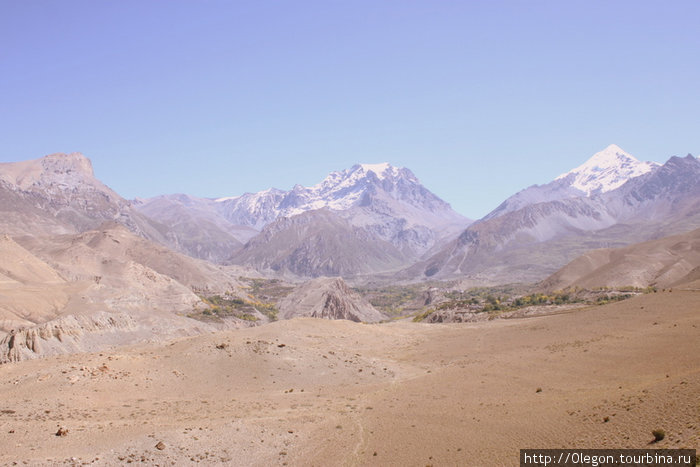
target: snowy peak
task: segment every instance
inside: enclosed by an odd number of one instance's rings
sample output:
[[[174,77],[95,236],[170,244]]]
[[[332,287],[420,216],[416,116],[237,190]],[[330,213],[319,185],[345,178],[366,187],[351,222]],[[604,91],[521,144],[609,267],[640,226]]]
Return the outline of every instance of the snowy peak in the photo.
[[[408,169],[391,166],[388,162],[374,164],[357,164],[347,170],[332,172],[320,183],[308,189],[324,192],[331,191],[338,188],[342,188],[352,186],[363,180],[376,177],[379,181],[389,180],[393,181],[402,175],[409,174],[413,181],[417,183],[419,182]]]
[[[581,197],[587,197],[612,191],[620,187],[630,180],[654,171],[661,166],[654,162],[641,162],[616,145],[612,144],[594,155],[583,164],[559,176],[550,183],[543,185],[534,185],[519,192],[507,199],[493,211],[483,218],[486,220],[500,216],[534,204]]]
[[[374,164],[359,164],[359,166],[354,166],[360,168],[358,169],[366,173],[373,172],[380,180],[384,180],[387,176],[392,177],[398,176],[400,169],[392,166],[389,163],[385,162],[384,163]]]
[[[590,159],[580,166],[559,176],[554,180],[566,180],[570,182],[570,186],[583,192],[588,196],[594,193],[603,193],[616,189],[631,179],[650,172],[661,165],[654,162],[641,162],[616,145],[612,144],[603,150],[593,155]]]
[[[345,210],[359,203],[365,193],[379,190],[388,193],[396,200],[402,200],[403,193],[400,187],[410,186],[415,187],[420,186],[420,183],[410,170],[403,168],[398,168],[386,163],[378,164],[358,164],[348,169],[331,173],[319,184],[306,188],[307,198],[315,200],[314,209],[321,207],[328,207],[335,210]]]
[[[259,230],[279,218],[295,216],[310,211],[316,211],[324,208],[339,214],[355,226],[372,230],[376,235],[401,247],[407,244],[421,253],[431,247],[439,239],[456,229],[462,230],[470,221],[452,210],[450,205],[425,188],[409,169],[396,167],[385,162],[373,164],[357,164],[348,169],[332,172],[319,183],[308,187],[297,185],[288,191],[272,189],[256,193],[247,193],[242,196],[212,200],[215,209],[226,221],[235,225],[246,226]]]
[[[409,169],[395,167],[385,163],[379,164],[358,164],[349,169],[332,173],[320,183],[307,189],[306,197],[312,209],[327,207],[333,210],[342,211],[358,206],[367,207],[376,203],[388,202],[397,208],[401,205],[422,211],[426,213],[448,213],[450,218],[454,213],[448,205],[422,186],[420,182]],[[305,211],[309,209],[305,206],[298,206]]]

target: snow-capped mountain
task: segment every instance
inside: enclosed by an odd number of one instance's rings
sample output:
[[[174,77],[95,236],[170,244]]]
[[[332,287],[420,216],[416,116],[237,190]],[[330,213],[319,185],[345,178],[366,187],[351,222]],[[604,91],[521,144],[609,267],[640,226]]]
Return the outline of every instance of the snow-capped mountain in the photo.
[[[194,198],[181,195],[171,195],[139,201],[138,209],[160,222],[170,226],[188,224],[195,226],[201,223],[203,216],[208,216],[210,221],[232,232],[231,226],[243,226],[259,231],[277,219],[286,218],[321,209],[327,209],[344,219],[352,226],[364,229],[380,239],[389,242],[409,257],[418,257],[435,246],[456,236],[470,221],[451,209],[450,205],[426,189],[409,169],[394,167],[387,163],[374,164],[359,164],[348,169],[331,173],[318,184],[308,187],[297,185],[288,191],[273,188],[255,193],[247,193],[240,196],[215,199],[196,199],[196,204],[190,201]],[[237,239],[244,242],[250,240],[249,236]]]
[[[616,189],[629,180],[654,170],[661,165],[655,162],[641,162],[615,144],[611,144],[603,150],[593,155],[588,161],[572,170],[559,176],[554,180],[565,180],[569,186],[583,192],[587,197],[595,193],[603,193]]]
[[[593,248],[616,247],[691,230],[700,227],[700,160],[688,154],[685,158],[672,157],[662,166],[654,166],[647,172],[630,178],[622,185],[603,192],[601,185],[591,194],[531,203],[473,223],[455,240],[427,260],[408,269],[406,276],[414,278],[421,273],[424,277],[441,278],[470,277],[478,281],[494,283],[514,281],[528,282],[542,279],[580,254]],[[592,186],[596,180],[588,179],[588,186]],[[609,176],[607,187],[614,183]],[[565,178],[552,183],[562,183]]]
[[[661,166],[655,162],[641,162],[615,144],[611,144],[603,150],[595,154],[583,164],[557,177],[551,182],[544,185],[534,185],[519,192],[507,199],[493,211],[482,219],[485,220],[497,217],[533,204],[580,197],[590,197],[616,189],[632,179],[654,171]]]
[[[347,170],[332,172],[321,182],[311,187],[295,186],[289,191],[284,191],[273,188],[256,193],[247,193],[241,196],[216,199],[219,211],[231,222],[260,229],[279,217],[288,217],[312,210],[328,208],[334,211],[344,211],[357,206],[369,204],[367,195],[377,191],[385,193],[391,198],[407,206],[413,207],[447,220],[453,220],[462,217],[450,209],[449,205],[423,187],[410,169],[393,167],[387,163],[379,164],[358,164]]]

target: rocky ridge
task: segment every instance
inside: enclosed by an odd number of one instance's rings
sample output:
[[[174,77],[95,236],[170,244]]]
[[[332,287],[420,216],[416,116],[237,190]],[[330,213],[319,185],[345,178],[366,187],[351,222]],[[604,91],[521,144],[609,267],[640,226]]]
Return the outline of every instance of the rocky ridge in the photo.
[[[385,320],[386,316],[377,310],[370,304],[347,286],[341,278],[329,278],[325,277],[311,280],[298,287],[278,303],[280,319],[289,319],[297,317],[309,317],[327,319],[340,319],[358,322],[375,322]]]

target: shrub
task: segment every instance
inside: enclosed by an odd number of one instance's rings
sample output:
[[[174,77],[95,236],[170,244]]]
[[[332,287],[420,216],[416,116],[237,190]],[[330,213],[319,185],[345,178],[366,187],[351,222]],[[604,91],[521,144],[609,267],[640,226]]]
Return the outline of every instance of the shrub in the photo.
[[[654,442],[658,442],[664,439],[665,437],[665,431],[662,429],[656,429],[652,431],[652,433],[654,437]]]
[[[429,309],[424,312],[416,315],[413,319],[412,321],[415,322],[420,322],[422,321],[435,311],[434,309]]]

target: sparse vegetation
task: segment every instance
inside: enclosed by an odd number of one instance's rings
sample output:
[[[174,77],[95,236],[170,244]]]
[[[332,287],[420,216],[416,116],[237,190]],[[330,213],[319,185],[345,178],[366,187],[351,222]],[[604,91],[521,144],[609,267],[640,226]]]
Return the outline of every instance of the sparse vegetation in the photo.
[[[616,301],[625,300],[642,293],[652,293],[657,289],[653,287],[641,288],[631,287],[611,288],[607,287],[593,290],[574,288],[553,292],[539,292],[523,293],[523,287],[507,286],[489,288],[485,287],[473,288],[465,291],[440,289],[442,300],[428,309],[423,308],[415,313],[413,320],[417,322],[422,321],[436,311],[449,310],[459,310],[474,313],[489,313],[489,319],[495,318],[502,313],[532,306],[560,306],[573,304],[592,305],[601,305]]]
[[[375,288],[369,287],[359,287],[353,289],[366,299],[377,309],[392,317],[405,316],[420,309],[422,304],[416,303],[424,292],[427,284],[421,284],[419,285],[395,286],[387,286]]]
[[[611,302],[624,300],[632,297],[634,295],[627,293],[622,294],[603,295],[596,298],[596,304],[603,305]]]
[[[431,314],[435,312],[435,309],[431,308],[422,313],[418,314],[413,318],[413,322],[421,322]]]
[[[293,286],[277,279],[264,279],[240,277],[239,280],[248,285],[249,297],[252,301],[269,305],[274,304],[287,295],[293,290]]]
[[[209,305],[212,314],[220,318],[230,317],[234,317],[248,321],[258,321],[254,314],[257,311],[253,304],[237,297],[215,295],[210,297],[202,297],[202,301]]]
[[[236,318],[248,321],[259,321],[255,315],[257,310],[254,304],[237,297],[215,295],[210,297],[200,296],[201,300],[210,308],[191,313],[189,317],[206,321],[217,321],[227,318]]]
[[[658,442],[664,439],[666,434],[664,430],[662,429],[656,429],[652,431],[652,435],[654,436],[654,442]]]
[[[258,313],[265,315],[271,321],[275,321],[278,317],[277,301],[289,293],[294,287],[276,279],[263,279],[240,277],[241,282],[248,284],[248,294],[246,299],[229,293],[221,295],[207,295],[200,293],[200,298],[210,308],[200,311],[194,311],[189,317],[206,321],[217,321],[222,319],[234,317],[242,320],[254,322],[259,321]]]

